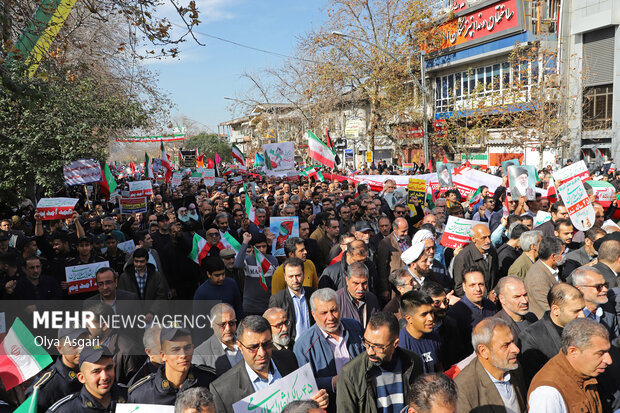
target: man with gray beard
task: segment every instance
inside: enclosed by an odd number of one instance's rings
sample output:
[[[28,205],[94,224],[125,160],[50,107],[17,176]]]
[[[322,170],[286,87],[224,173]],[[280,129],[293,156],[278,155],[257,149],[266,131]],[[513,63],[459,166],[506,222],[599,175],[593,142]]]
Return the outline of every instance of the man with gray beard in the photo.
[[[272,332],[272,339],[274,346],[277,350],[288,350],[292,351],[294,345],[294,341],[290,336],[290,330],[291,324],[289,319],[285,310],[279,307],[271,307],[264,312],[263,316],[270,324]]]

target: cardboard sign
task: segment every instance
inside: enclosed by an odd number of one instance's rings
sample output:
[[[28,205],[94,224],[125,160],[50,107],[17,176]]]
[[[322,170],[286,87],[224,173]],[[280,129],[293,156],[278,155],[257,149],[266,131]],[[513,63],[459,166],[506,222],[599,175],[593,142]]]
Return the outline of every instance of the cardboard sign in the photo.
[[[314,376],[309,363],[305,365],[267,387],[252,394],[237,402],[232,405],[234,413],[245,413],[249,412],[258,413],[280,413],[290,402],[298,400],[309,400],[318,390]]]
[[[520,164],[520,162],[518,158],[514,159],[512,159],[504,161],[501,162],[501,166],[504,176],[508,176],[508,167],[511,166],[519,166]]]
[[[149,196],[153,194],[152,188],[152,184],[150,180],[144,180],[140,181],[129,181],[129,197],[131,198]]]
[[[475,221],[449,216],[446,226],[440,241],[440,245],[450,248],[457,248],[466,245],[472,241],[470,236],[471,230],[474,225],[481,224],[481,222]]]
[[[78,199],[72,198],[42,198],[37,204],[36,213],[40,218],[42,220],[50,220],[65,219],[72,216],[74,208],[78,201]]]
[[[535,186],[536,182],[536,169],[534,166],[524,165],[520,166],[510,165],[508,168],[510,187],[510,195],[512,200],[518,200],[519,197],[524,196],[529,200],[536,200],[536,194]]]
[[[201,179],[202,179],[202,172],[200,171],[195,171],[193,172],[192,172],[189,178],[190,185],[199,184]]]
[[[535,228],[543,224],[551,219],[551,214],[548,212],[542,211],[538,211],[534,219],[533,228]]]
[[[616,197],[616,191],[614,186],[608,182],[604,181],[585,181],[592,189],[595,197],[595,201],[601,204],[604,208],[608,208],[613,201]]]
[[[425,199],[426,193],[426,182],[424,179],[410,178],[409,180],[408,189],[407,202],[409,209],[413,212],[415,212],[415,205],[413,202],[414,198],[418,200],[419,204],[423,204]]]
[[[147,212],[147,197],[140,197],[138,198],[120,198],[119,201],[120,210],[121,214],[143,213]]]
[[[65,268],[66,276],[66,280],[68,284],[68,295],[91,291],[97,291],[95,276],[97,270],[102,267],[108,267],[110,266],[108,261],[75,266],[67,267]]]
[[[70,164],[63,166],[63,172],[66,184],[70,186],[73,185],[80,185],[94,182],[98,182],[102,180],[101,169],[99,162],[91,159],[82,159],[71,162]]]
[[[183,174],[182,172],[174,172],[171,178],[170,185],[171,183],[171,187],[176,187],[180,186],[182,180]]]
[[[275,236],[272,246],[272,255],[277,256],[285,256],[284,245],[285,241],[291,236],[295,237],[299,237],[299,217],[272,217],[270,220],[270,230]]]
[[[266,144],[262,144],[263,156],[265,160],[265,165],[264,169],[268,177],[269,176],[278,176],[277,172],[287,171],[291,171],[295,169],[295,162],[294,158],[295,152],[293,142],[278,142],[280,143]],[[280,175],[285,177],[285,174]]]
[[[449,164],[445,164],[441,162],[437,162],[436,165],[438,183],[440,188],[453,188],[452,171],[452,166]]]
[[[582,183],[591,179],[589,172],[585,163],[583,160],[581,160],[554,172],[552,175],[557,184],[561,185],[575,177],[579,178]]]
[[[133,252],[135,249],[135,245],[134,240],[129,240],[124,242],[118,243],[117,248],[120,250],[125,252],[129,254]]]
[[[214,185],[215,183],[215,169],[203,169],[202,174],[202,178],[204,183],[206,187],[210,187]]]
[[[560,196],[564,203],[568,211],[570,219],[574,226],[578,230],[585,232],[593,226],[595,222],[595,212],[588,195],[580,178],[577,176],[565,183],[558,188]]]

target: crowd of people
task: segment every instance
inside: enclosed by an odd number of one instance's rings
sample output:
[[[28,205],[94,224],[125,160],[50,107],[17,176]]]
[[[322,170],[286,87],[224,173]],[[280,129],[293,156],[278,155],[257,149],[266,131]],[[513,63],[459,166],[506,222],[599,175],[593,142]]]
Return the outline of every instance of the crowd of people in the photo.
[[[233,404],[309,363],[318,387],[311,399],[289,403],[285,412],[509,412],[620,412],[620,330],[619,319],[620,228],[610,220],[616,209],[615,201],[605,208],[593,200],[596,222],[585,232],[575,230],[563,201],[539,196],[510,199],[506,176],[498,188],[481,187],[480,200],[474,203],[455,189],[437,191],[431,204],[391,204],[397,182],[387,178],[380,193],[352,180],[321,182],[303,177],[296,181],[244,173],[245,186],[227,180],[208,187],[185,176],[178,187],[155,183],[146,213],[123,215],[112,200],[88,202],[81,192],[73,216],[63,220],[43,221],[28,207],[22,215],[0,220],[0,295],[32,312],[38,302],[53,300],[78,302],[101,320],[114,314],[143,315],[148,322],[169,312],[173,302],[191,301],[191,312],[209,314],[211,329],[194,329],[176,324],[129,331],[98,321],[87,328],[60,328],[56,361],[35,378],[0,394],[3,406],[10,412],[36,390],[38,412],[113,412],[117,403],[175,405],[175,412],[233,412]],[[96,273],[96,291],[70,294],[65,268],[107,261]],[[440,243],[449,215],[473,220],[470,244],[450,249]],[[271,255],[275,237],[269,224],[272,217],[298,217],[299,236],[289,236],[283,244],[284,256]],[[196,233],[207,242],[199,261],[190,258]],[[534,228],[534,220],[540,210],[551,213],[551,219]],[[134,251],[121,251],[119,244],[133,239]],[[541,171],[542,186],[550,171]],[[80,347],[79,340],[97,340]],[[239,249],[229,248],[233,238]],[[122,190],[128,179],[117,182]]]

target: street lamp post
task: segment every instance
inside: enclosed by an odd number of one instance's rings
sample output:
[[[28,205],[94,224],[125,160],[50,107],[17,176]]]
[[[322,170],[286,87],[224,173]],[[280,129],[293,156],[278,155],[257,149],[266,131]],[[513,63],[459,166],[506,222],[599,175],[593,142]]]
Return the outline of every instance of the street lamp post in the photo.
[[[426,86],[425,55],[425,51],[421,50],[419,51],[420,63],[420,70],[421,82],[416,78],[411,69],[409,71],[410,76],[422,92],[422,126],[424,135],[423,138],[423,151],[425,162],[428,163],[430,159],[428,135],[427,102],[427,96],[428,90]],[[393,59],[398,62],[399,60],[398,56],[406,56],[409,58],[412,56],[399,53],[392,52],[377,44],[364,39],[337,31],[332,31],[332,35],[353,39],[370,45],[381,51]]]

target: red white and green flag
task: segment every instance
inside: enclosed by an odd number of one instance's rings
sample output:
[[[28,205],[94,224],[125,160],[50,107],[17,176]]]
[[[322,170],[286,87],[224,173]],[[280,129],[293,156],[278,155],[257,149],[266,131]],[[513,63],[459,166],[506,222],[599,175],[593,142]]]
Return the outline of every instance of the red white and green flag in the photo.
[[[212,246],[203,238],[199,234],[194,234],[193,238],[193,242],[192,249],[188,257],[198,264],[200,265],[202,260],[207,256]]]
[[[168,183],[172,176],[173,172],[173,167],[170,161],[170,159],[166,152],[164,147],[163,140],[160,143],[161,155],[161,164],[164,169],[165,167],[165,179]]]
[[[308,145],[308,156],[321,164],[326,166],[329,168],[333,168],[335,164],[335,153],[321,140],[309,129],[307,133]]]
[[[232,149],[232,155],[235,160],[242,166],[246,166],[245,157],[245,156],[242,152],[237,146],[233,144]]]
[[[153,179],[154,179],[154,173],[153,171],[151,158],[149,157],[148,153],[145,152],[145,168],[144,173],[148,178]]]
[[[37,374],[50,364],[52,363],[52,359],[46,351],[40,346],[35,343],[35,338],[19,318],[16,319],[10,329],[0,344],[0,377],[6,391],[24,382]]]
[[[301,174],[299,175],[306,176],[312,178],[312,176],[315,180],[319,181],[324,182],[324,177],[321,171],[318,171],[315,167],[311,166],[308,167],[299,173]]]
[[[35,386],[33,392],[13,413],[37,413],[38,396],[39,388],[38,386]]]
[[[258,225],[258,220],[256,216],[255,209],[254,205],[253,207],[245,182],[244,184],[245,200],[245,207],[246,213],[250,221],[257,225]]]
[[[229,233],[227,232],[226,231],[221,239],[221,243],[224,247],[225,248],[233,249],[238,253],[241,248],[241,244]]]
[[[268,288],[264,274],[270,270],[271,264],[263,254],[255,247],[253,247],[255,258],[257,263],[260,280],[261,287],[266,291],[268,291]]]
[[[472,195],[469,202],[469,205],[472,206],[476,204],[480,201],[481,197],[482,187],[479,187]]]

